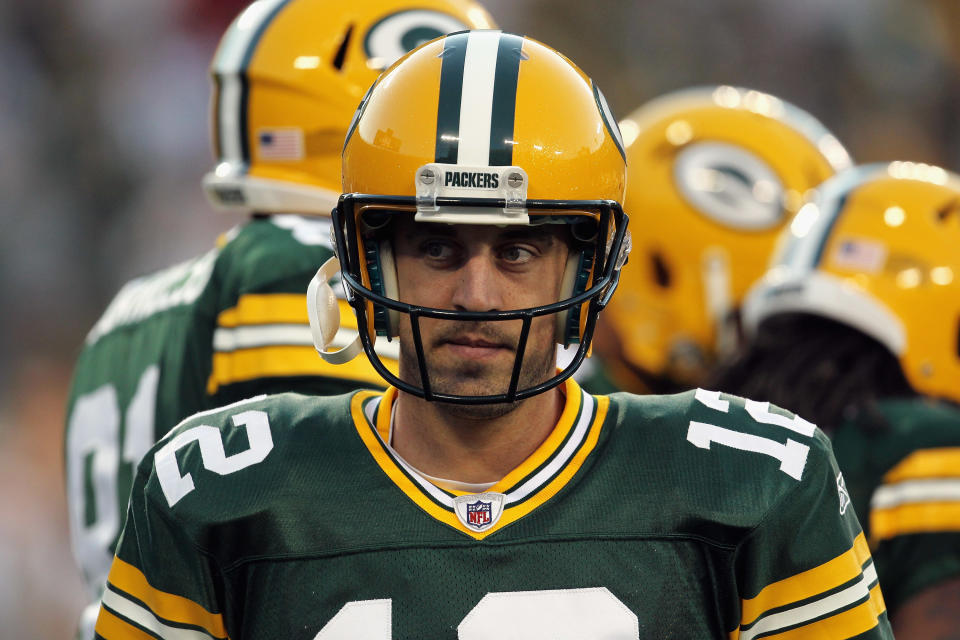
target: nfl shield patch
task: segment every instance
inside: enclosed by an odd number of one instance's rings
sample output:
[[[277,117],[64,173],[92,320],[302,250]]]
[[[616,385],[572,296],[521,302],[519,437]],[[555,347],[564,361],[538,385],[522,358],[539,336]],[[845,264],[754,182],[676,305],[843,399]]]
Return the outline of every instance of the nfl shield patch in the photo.
[[[454,499],[454,509],[461,523],[471,530],[476,531],[484,531],[495,525],[502,513],[505,496],[502,494],[491,492],[459,496]]]
[[[467,504],[466,508],[467,516],[467,523],[472,526],[479,528],[489,524],[491,520],[491,503],[478,500],[473,503]]]

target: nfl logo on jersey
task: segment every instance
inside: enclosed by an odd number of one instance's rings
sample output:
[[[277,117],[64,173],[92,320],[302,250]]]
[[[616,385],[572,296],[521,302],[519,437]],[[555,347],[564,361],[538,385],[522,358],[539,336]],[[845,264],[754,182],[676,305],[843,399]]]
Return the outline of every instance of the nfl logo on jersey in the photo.
[[[492,492],[485,492],[481,494],[471,494],[459,496],[454,499],[454,509],[458,518],[463,525],[471,530],[482,532],[496,525],[502,514],[505,498],[503,494]]]
[[[467,519],[467,523],[479,529],[491,523],[491,502],[476,501],[478,502],[466,505]]]

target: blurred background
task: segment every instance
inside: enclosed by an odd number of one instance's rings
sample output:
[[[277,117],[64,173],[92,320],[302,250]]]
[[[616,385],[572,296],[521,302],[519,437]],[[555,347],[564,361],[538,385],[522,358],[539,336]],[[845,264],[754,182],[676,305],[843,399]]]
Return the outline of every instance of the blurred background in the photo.
[[[80,577],[70,554],[63,483],[62,442],[65,398],[72,366],[84,336],[120,285],[130,278],[200,253],[238,219],[210,210],[201,193],[200,178],[212,163],[208,132],[208,65],[221,33],[246,2],[223,0],[132,2],[125,0],[2,0],[0,8],[0,386],[0,638],[45,639],[69,637],[84,600]],[[909,159],[960,170],[960,53],[960,2],[953,0],[632,0],[489,0],[484,3],[503,28],[540,39],[573,58],[602,88],[620,118],[658,94],[691,85],[727,83],[768,91],[813,113],[848,147],[857,162]]]

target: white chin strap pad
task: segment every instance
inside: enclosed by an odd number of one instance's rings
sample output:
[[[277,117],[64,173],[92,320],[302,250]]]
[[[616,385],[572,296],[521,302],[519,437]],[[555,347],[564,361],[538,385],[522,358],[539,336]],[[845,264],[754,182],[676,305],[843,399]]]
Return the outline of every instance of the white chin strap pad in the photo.
[[[362,350],[362,345],[358,334],[349,344],[330,352],[327,348],[333,344],[340,326],[340,313],[338,301],[328,282],[340,271],[340,263],[336,257],[332,257],[322,265],[312,279],[307,290],[307,304],[308,316],[314,344],[319,355],[330,364],[344,364],[356,357]]]

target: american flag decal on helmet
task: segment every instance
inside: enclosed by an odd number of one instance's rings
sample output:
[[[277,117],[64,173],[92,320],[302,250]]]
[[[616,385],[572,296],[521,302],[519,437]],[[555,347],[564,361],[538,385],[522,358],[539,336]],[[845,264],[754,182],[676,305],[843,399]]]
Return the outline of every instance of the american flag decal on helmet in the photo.
[[[289,160],[294,161],[304,159],[304,137],[301,129],[294,127],[280,127],[276,128],[264,128],[257,131],[257,144],[258,158],[266,160]]]

